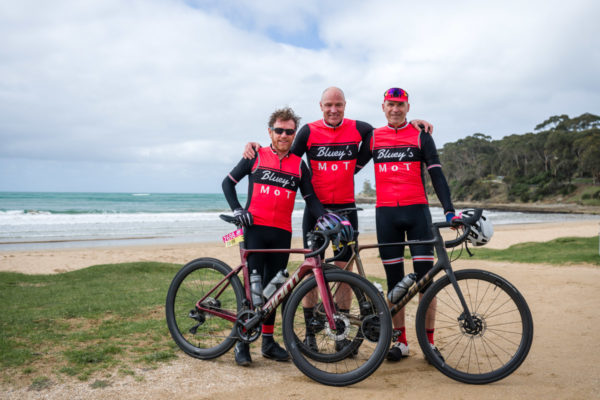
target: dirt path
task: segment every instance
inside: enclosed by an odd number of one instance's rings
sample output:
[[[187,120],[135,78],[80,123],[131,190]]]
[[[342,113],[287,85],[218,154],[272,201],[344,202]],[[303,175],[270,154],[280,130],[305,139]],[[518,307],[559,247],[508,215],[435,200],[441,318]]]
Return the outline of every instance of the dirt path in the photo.
[[[109,377],[113,385],[102,389],[92,389],[89,382],[81,383],[76,381],[56,383],[48,389],[38,392],[5,388],[0,395],[1,399],[100,399],[117,398],[121,400],[138,399],[237,399],[241,398],[294,399],[363,399],[367,398],[388,399],[458,399],[471,398],[504,399],[558,398],[581,399],[600,398],[600,320],[597,309],[600,304],[600,268],[587,266],[570,266],[560,267],[537,265],[463,261],[461,267],[488,269],[505,277],[518,287],[527,300],[533,313],[535,332],[532,348],[524,364],[511,376],[499,382],[483,386],[474,386],[458,383],[444,376],[424,361],[417,345],[413,327],[408,327],[408,337],[413,356],[399,363],[386,362],[368,379],[351,387],[341,388],[326,387],[312,381],[299,372],[292,363],[278,363],[264,359],[257,352],[258,346],[253,346],[253,365],[249,368],[236,367],[231,352],[214,361],[200,361],[181,354],[178,360],[154,370],[136,371],[136,375],[145,377],[141,382],[131,377]]]

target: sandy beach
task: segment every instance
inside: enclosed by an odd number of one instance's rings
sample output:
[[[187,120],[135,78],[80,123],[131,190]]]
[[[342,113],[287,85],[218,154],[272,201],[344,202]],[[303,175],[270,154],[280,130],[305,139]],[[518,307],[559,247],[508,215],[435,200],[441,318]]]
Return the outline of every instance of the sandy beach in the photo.
[[[9,271],[30,274],[50,274],[67,272],[94,265],[142,261],[156,261],[182,264],[199,257],[215,257],[223,260],[232,266],[239,264],[239,254],[237,247],[227,248],[220,242],[209,242],[205,243],[98,247],[67,249],[24,251],[8,251],[0,252],[0,271]],[[488,248],[503,249],[522,242],[540,242],[568,236],[587,237],[598,235],[600,231],[600,221],[595,220],[576,222],[505,225],[496,226],[492,241],[487,246]],[[366,263],[373,268],[371,274],[383,273],[377,260],[371,260],[369,256],[377,257],[377,250],[365,251]],[[361,234],[360,242],[364,244],[377,242],[374,234]],[[301,239],[294,238],[292,247],[302,247]],[[300,256],[291,255],[291,260],[301,260]]]
[[[248,396],[272,399],[286,398],[295,399],[362,399],[370,397],[381,399],[463,399],[467,398],[510,399],[548,398],[553,399],[581,399],[600,398],[600,320],[597,309],[600,304],[600,268],[589,265],[568,265],[560,266],[473,261],[464,257],[454,263],[455,268],[479,268],[493,271],[508,279],[519,289],[529,303],[534,319],[534,341],[528,358],[514,374],[499,382],[483,386],[472,386],[459,383],[447,378],[425,362],[416,342],[414,327],[406,328],[412,356],[399,363],[385,362],[369,379],[347,388],[326,387],[309,380],[290,363],[277,363],[261,358],[257,345],[252,347],[253,367],[242,369],[234,364],[232,351],[214,361],[200,361],[181,354],[177,360],[153,370],[140,370],[135,373],[144,376],[142,383],[130,377],[111,376],[112,386],[101,389],[91,389],[89,383],[74,380],[56,385],[42,392],[28,392],[26,388],[3,388],[0,397],[8,399],[104,399],[108,398],[133,399],[234,399]],[[158,261],[182,264],[200,256],[218,257],[232,265],[238,262],[237,248],[226,248],[220,243],[115,247],[34,251],[9,251],[0,253],[0,270],[34,274],[55,274],[101,264],[137,261]],[[567,236],[598,236],[600,227],[598,219],[574,223],[555,223],[497,226],[489,248],[506,248],[517,243],[531,241],[544,241]],[[367,273],[374,276],[384,276],[376,251],[366,251],[363,256]],[[365,244],[375,242],[375,235],[363,235],[360,241]]]

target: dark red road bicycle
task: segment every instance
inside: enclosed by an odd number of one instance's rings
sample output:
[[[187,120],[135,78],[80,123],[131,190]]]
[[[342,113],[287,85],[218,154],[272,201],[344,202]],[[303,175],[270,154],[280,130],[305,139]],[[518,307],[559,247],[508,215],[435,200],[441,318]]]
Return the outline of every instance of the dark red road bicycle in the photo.
[[[384,360],[391,341],[392,331],[391,317],[385,300],[379,291],[365,278],[323,262],[319,256],[328,246],[332,237],[338,234],[341,226],[331,230],[311,233],[311,241],[316,244],[310,249],[271,249],[249,250],[240,242],[241,265],[233,269],[222,261],[212,258],[199,258],[188,263],[176,274],[169,288],[166,300],[166,321],[173,339],[186,354],[201,359],[216,358],[229,351],[238,340],[249,343],[259,339],[261,332],[261,323],[287,298],[282,324],[283,339],[295,365],[307,376],[325,385],[344,386],[359,382],[372,374]],[[305,260],[281,287],[259,306],[253,304],[247,260],[248,255],[256,252],[305,254]],[[308,322],[318,337],[318,350],[304,344],[304,333]],[[331,289],[347,285],[352,290],[346,290],[343,310],[337,305]],[[307,322],[301,303],[305,297],[312,297],[314,313]],[[233,217],[220,215],[225,222],[236,223]]]

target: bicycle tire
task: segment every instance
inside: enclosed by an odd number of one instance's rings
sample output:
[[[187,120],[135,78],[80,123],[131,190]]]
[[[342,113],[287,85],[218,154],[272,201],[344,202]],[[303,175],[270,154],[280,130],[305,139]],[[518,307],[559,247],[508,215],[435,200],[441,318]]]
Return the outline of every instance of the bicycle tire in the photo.
[[[345,386],[359,382],[371,375],[381,364],[386,356],[391,339],[392,329],[391,318],[387,304],[379,292],[368,280],[353,273],[337,269],[328,269],[324,271],[325,279],[330,288],[341,283],[350,285],[352,287],[350,309],[347,313],[336,311],[335,317],[339,327],[334,331],[329,330],[325,322],[322,330],[316,332],[319,349],[318,353],[310,351],[303,341],[306,330],[306,324],[301,300],[318,286],[314,276],[302,283],[292,294],[287,303],[284,314],[282,327],[284,341],[295,365],[307,376],[320,383],[333,386]],[[315,359],[316,354],[324,355],[325,359]],[[336,342],[342,343],[341,349],[336,349]],[[368,330],[375,327],[376,334]]]
[[[167,324],[172,337],[181,350],[193,357],[201,359],[210,359],[215,358],[227,352],[236,342],[235,322],[204,312],[199,312],[195,304],[221,281],[228,274],[232,271],[230,267],[222,261],[212,258],[200,258],[190,262],[181,268],[172,281],[167,294],[165,311]],[[222,310],[235,315],[241,310],[243,300],[245,296],[243,287],[237,275],[233,275],[218,288],[225,287],[223,292],[219,293],[217,298],[210,298],[213,303],[212,308],[218,311]]]
[[[497,381],[506,377],[515,371],[525,359],[530,349],[533,337],[533,322],[530,310],[524,298],[516,288],[505,279],[493,273],[481,270],[461,270],[454,273],[476,325],[474,329],[470,329],[464,318],[464,312],[455,290],[447,275],[437,281],[426,291],[420,302],[416,316],[416,330],[419,343],[426,359],[445,375],[460,382],[472,384],[485,384]],[[427,310],[434,298],[437,299],[437,310],[435,314],[435,344],[443,360],[432,349],[427,338],[425,320]]]

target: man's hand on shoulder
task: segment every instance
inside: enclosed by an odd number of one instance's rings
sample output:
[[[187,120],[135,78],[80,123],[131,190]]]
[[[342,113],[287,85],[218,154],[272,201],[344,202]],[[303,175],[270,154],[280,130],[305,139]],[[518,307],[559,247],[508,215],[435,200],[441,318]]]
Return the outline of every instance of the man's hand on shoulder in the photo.
[[[433,125],[428,122],[424,120],[417,120],[419,119],[410,121],[411,125],[420,130],[423,130],[428,133],[433,134]]]
[[[255,157],[256,153],[260,147],[261,147],[259,143],[255,142],[250,142],[245,145],[245,146],[243,154],[243,158],[247,159],[251,159]]]

